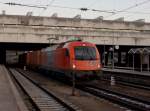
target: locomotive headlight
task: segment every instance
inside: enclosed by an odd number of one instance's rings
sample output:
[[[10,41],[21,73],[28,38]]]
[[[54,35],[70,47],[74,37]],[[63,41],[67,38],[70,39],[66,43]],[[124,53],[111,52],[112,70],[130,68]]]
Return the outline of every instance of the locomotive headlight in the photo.
[[[74,65],[73,63],[73,69],[77,68],[76,67],[75,63]]]

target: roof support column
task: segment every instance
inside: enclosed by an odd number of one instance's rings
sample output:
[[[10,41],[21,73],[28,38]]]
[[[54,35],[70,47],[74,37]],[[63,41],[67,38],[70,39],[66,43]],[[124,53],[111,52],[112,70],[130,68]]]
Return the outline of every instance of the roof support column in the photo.
[[[149,57],[150,55],[148,53],[148,63],[147,68],[149,73],[149,66],[150,62]]]
[[[134,63],[134,54],[132,55],[133,57],[133,72],[134,70],[134,66],[135,68]]]

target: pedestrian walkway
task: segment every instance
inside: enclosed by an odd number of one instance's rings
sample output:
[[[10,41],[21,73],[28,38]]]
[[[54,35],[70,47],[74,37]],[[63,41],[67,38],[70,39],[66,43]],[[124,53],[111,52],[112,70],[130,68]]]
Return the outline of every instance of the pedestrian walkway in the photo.
[[[141,72],[139,71],[132,70],[126,69],[118,69],[114,68],[116,69],[107,68],[103,68],[102,71],[107,72],[111,72],[116,73],[114,72],[118,73],[131,74],[137,75],[148,76],[150,77],[150,72],[146,71]]]
[[[0,111],[28,111],[22,99],[11,79],[9,73],[8,73],[6,68],[4,67],[6,66],[0,65]]]

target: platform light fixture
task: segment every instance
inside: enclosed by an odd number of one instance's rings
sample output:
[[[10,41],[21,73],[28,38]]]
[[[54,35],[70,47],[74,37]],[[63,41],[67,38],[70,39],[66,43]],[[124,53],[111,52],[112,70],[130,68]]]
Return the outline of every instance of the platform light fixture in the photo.
[[[119,45],[115,45],[115,49],[118,50],[119,49]]]

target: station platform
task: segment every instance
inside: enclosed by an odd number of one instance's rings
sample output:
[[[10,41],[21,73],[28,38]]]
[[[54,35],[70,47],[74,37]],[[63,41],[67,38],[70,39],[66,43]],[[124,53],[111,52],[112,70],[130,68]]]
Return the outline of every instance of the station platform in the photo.
[[[16,87],[12,81],[10,76],[6,68],[4,67],[6,66],[0,65],[0,111],[28,111],[28,110],[23,101]]]
[[[133,70],[125,69],[121,69],[117,68],[113,69],[109,68],[102,68],[102,71],[107,72],[118,73],[122,74],[121,73],[125,74],[129,74],[142,76],[146,76],[150,77],[150,72],[146,71],[141,71],[143,72]]]

